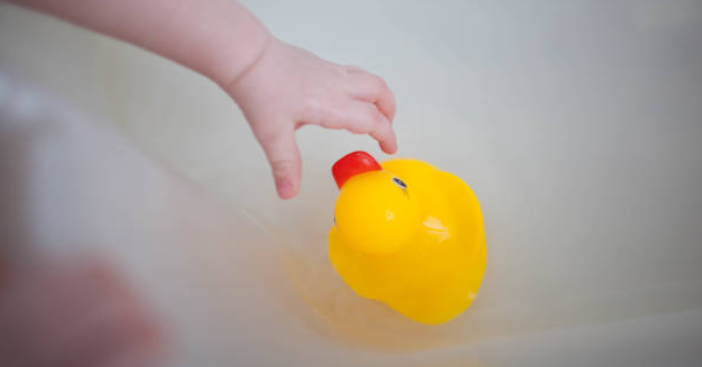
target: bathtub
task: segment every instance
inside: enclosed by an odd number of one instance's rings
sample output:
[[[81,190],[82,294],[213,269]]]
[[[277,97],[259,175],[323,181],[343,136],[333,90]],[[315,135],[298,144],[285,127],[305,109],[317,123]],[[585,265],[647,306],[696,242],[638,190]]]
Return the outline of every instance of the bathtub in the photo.
[[[175,345],[172,366],[397,366],[650,365],[695,366],[702,364],[702,149],[702,6],[696,1],[621,1],[603,2],[472,3],[464,2],[244,2],[279,36],[334,61],[362,66],[384,77],[398,97],[396,124],[401,156],[421,158],[461,177],[472,187],[483,207],[488,247],[487,271],[477,299],[465,313],[448,324],[430,327],[409,322],[382,305],[356,296],[342,283],[326,259],[326,234],[331,225],[336,189],[329,168],[342,155],[358,148],[387,159],[368,137],[307,127],[296,134],[305,164],[299,197],[285,203],[276,197],[266,160],[234,103],[212,83],[187,70],[135,48],[5,4],[0,4],[0,101],[13,101],[4,111],[0,149],[8,168],[3,174],[4,207],[14,222],[15,241],[56,251],[88,249],[109,255],[168,325]]]

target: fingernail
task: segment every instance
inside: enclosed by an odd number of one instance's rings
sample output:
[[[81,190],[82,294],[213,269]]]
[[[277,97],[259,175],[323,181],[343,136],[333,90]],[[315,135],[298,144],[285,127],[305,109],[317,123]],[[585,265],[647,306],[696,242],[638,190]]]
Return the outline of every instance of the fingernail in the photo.
[[[296,189],[291,180],[283,178],[276,180],[276,186],[278,194],[281,198],[286,199],[292,198],[296,193]]]

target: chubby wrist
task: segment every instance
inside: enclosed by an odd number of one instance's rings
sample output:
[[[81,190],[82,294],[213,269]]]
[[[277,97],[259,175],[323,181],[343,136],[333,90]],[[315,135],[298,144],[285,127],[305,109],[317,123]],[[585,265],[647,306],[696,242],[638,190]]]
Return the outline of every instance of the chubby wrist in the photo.
[[[265,56],[272,44],[276,42],[277,40],[274,36],[267,32],[267,36],[261,40],[256,45],[251,47],[245,61],[243,58],[238,66],[234,69],[229,70],[226,77],[215,81],[222,89],[231,94],[231,92],[239,83],[247,75],[258,65]]]
[[[261,59],[267,48],[274,38],[272,34],[268,31],[262,23],[251,14],[247,12],[246,16],[241,18],[239,23],[230,29],[230,34],[222,35],[215,54],[216,56],[212,58],[211,70],[205,74],[222,88],[226,90],[233,85],[239,80]]]

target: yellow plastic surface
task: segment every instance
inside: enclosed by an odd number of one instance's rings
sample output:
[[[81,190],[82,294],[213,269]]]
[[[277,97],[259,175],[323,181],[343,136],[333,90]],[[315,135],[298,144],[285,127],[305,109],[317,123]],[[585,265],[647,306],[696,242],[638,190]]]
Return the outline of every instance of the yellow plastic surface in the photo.
[[[342,188],[335,209],[335,224],[329,233],[329,253],[331,262],[345,282],[359,295],[383,302],[410,319],[427,324],[442,324],[458,316],[470,305],[476,296],[485,270],[486,260],[486,247],[482,214],[476,197],[470,188],[459,178],[418,160],[396,159],[382,163],[383,170],[362,173],[349,179]]]

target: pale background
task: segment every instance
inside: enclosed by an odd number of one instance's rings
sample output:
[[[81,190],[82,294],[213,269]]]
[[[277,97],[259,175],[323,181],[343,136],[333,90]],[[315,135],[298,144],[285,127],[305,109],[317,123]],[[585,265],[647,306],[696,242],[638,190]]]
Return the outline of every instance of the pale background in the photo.
[[[0,63],[3,72],[2,95],[43,105],[42,98],[23,94],[17,80],[23,79],[70,105],[68,116],[50,111],[10,115],[27,124],[3,124],[4,134],[20,143],[1,147],[6,157],[21,157],[23,175],[2,178],[25,190],[27,227],[32,239],[52,248],[89,244],[111,254],[171,327],[178,347],[172,366],[276,365],[395,366],[633,365],[702,365],[702,338],[702,1],[434,1],[250,1],[243,1],[278,36],[336,62],[359,65],[383,76],[398,97],[396,125],[401,155],[423,159],[460,176],[474,189],[483,207],[488,241],[488,268],[479,297],[469,311],[447,326],[427,329],[404,320],[378,305],[357,298],[337,280],[324,255],[324,238],[330,224],[336,189],[328,169],[338,157],[360,148],[384,159],[370,138],[309,127],[297,133],[305,165],[301,193],[292,203],[277,200],[266,162],[236,106],[213,83],[185,69],[136,48],[0,3]],[[73,118],[75,110],[87,118]]]

